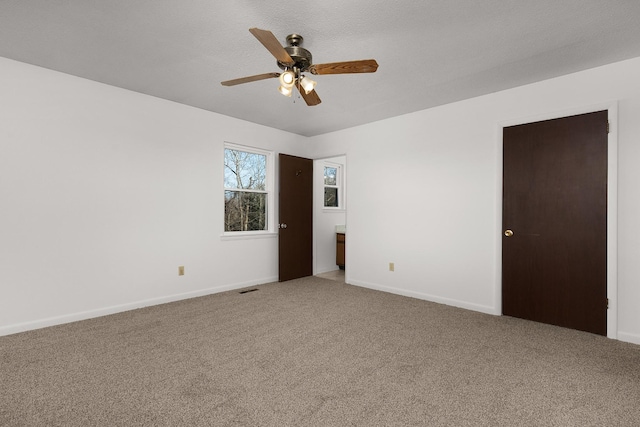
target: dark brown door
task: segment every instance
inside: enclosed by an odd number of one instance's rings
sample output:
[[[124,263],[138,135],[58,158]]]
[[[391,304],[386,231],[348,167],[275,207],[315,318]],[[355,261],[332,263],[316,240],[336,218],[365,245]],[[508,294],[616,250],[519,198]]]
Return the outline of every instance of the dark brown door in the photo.
[[[313,166],[313,160],[288,155],[279,154],[279,183],[280,187],[279,198],[279,280],[284,281],[313,275],[312,222]]]
[[[504,150],[503,167],[503,219],[502,288],[503,314],[512,316],[599,334],[606,335],[607,290],[606,249],[607,235],[607,111],[591,113],[505,128],[503,134]]]

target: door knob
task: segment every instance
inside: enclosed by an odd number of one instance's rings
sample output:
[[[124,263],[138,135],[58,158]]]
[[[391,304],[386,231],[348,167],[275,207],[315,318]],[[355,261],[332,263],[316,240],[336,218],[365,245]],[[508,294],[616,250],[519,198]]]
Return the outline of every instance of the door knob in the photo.
[[[281,223],[283,224],[278,224],[278,228],[282,228],[285,229],[287,228],[287,224],[285,223]]]
[[[512,230],[508,229],[504,232],[504,234],[506,237],[510,237],[514,234]]]

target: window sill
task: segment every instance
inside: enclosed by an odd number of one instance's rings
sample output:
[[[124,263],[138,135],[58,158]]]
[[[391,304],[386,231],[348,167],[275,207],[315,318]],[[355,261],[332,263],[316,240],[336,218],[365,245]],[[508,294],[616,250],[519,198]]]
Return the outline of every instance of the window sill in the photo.
[[[245,232],[233,232],[231,233],[226,233],[220,236],[220,241],[243,240],[262,239],[273,238],[277,238],[279,233],[269,232],[261,232],[257,233]]]

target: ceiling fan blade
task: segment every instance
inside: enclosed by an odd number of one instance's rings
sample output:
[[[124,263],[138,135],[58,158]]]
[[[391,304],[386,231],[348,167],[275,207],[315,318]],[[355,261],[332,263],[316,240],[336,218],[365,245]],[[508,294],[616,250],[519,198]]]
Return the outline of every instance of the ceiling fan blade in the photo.
[[[281,74],[273,71],[272,73],[268,73],[250,76],[231,80],[220,82],[224,86],[232,86],[245,83],[261,80],[272,78],[278,78]]]
[[[295,62],[284,48],[280,43],[273,33],[269,31],[256,28],[250,28],[249,30],[264,46],[277,60],[283,64],[290,66],[294,64]]]
[[[369,59],[365,60],[361,60],[340,62],[320,64],[311,65],[308,71],[315,75],[330,74],[361,73],[372,73],[376,71],[378,67],[378,63],[373,59]]]
[[[307,94],[304,90],[297,85],[296,86],[302,97],[304,99],[308,106],[313,106],[317,105],[321,103],[321,100],[315,90],[313,90]]]

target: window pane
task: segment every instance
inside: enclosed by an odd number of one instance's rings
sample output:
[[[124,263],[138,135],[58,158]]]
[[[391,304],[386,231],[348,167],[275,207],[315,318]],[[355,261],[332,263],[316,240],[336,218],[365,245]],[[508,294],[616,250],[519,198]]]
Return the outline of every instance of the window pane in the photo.
[[[267,208],[266,204],[267,197],[267,193],[250,193],[239,191],[225,191],[225,231],[254,231],[267,229]]]
[[[338,207],[338,188],[326,187],[324,189],[324,206],[327,207]]]
[[[324,170],[324,184],[327,185],[337,185],[337,168],[333,167],[325,167]]]
[[[225,161],[224,184],[225,188],[262,190],[266,190],[266,155],[236,150],[230,149],[225,149]]]

